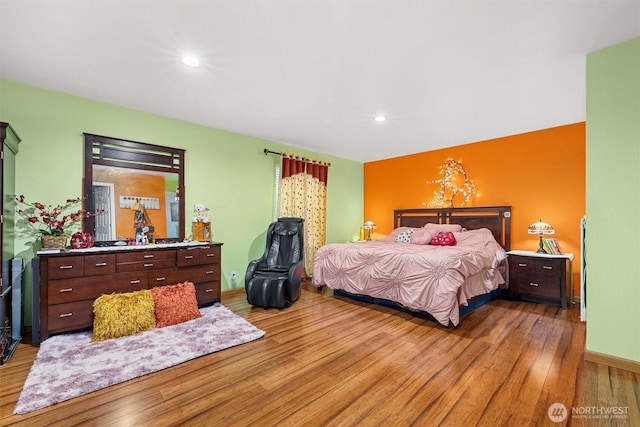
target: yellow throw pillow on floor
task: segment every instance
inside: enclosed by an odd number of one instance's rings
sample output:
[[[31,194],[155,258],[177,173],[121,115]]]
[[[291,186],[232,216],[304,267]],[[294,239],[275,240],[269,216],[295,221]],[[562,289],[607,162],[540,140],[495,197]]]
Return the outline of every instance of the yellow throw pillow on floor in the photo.
[[[155,328],[156,324],[153,295],[150,290],[142,290],[138,291],[125,293],[116,293],[108,295],[102,295],[93,302],[94,319],[93,338],[91,342],[97,342],[129,335],[137,333]]]

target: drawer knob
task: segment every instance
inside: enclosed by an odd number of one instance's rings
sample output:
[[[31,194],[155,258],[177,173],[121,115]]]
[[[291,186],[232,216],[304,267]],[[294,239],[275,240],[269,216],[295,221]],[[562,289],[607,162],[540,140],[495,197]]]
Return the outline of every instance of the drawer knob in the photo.
[[[73,288],[63,288],[65,289],[60,289],[59,292],[61,293],[68,292],[72,292],[73,290]]]
[[[144,264],[144,267],[153,267],[154,264],[152,263],[147,263],[149,264]]]
[[[59,317],[62,318],[69,317],[73,316],[73,313],[62,313],[64,314],[60,314]]]
[[[205,289],[205,293],[208,293],[213,292],[213,289]]]
[[[214,273],[214,271],[206,271],[205,274],[209,275]]]
[[[148,255],[144,255],[145,260],[146,259],[149,259],[154,257],[154,255],[150,254],[146,254]]]
[[[525,267],[528,265],[525,263],[519,263],[518,266],[521,267]]]
[[[193,256],[192,255],[188,255],[183,258],[185,259],[193,259]]]
[[[209,253],[205,255],[208,257],[213,257],[216,255],[212,253]]]
[[[132,280],[131,279],[130,284],[138,284],[142,282],[139,280]]]
[[[537,283],[530,282],[529,285],[534,287],[538,287],[540,285]]]
[[[156,281],[164,281],[167,279],[164,277],[158,277],[157,276]]]
[[[58,268],[61,270],[67,269],[71,269],[74,267],[71,265],[62,265]]]
[[[553,268],[554,267],[550,266],[543,265],[543,269],[552,270]]]
[[[97,267],[106,266],[107,264],[106,262],[102,262],[100,263],[96,263],[95,266]]]

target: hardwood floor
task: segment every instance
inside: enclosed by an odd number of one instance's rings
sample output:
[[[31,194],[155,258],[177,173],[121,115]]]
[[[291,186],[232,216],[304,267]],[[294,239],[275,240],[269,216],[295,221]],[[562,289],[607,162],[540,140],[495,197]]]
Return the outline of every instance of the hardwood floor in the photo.
[[[640,425],[640,375],[584,361],[585,325],[578,320],[578,310],[524,302],[495,300],[464,316],[458,328],[444,328],[435,322],[390,308],[362,303],[331,295],[330,289],[321,294],[305,286],[299,301],[286,310],[267,310],[249,307],[243,289],[223,293],[222,304],[267,332],[264,338],[21,416],[11,415],[38,348],[22,343],[8,364],[0,368],[0,425],[36,426],[67,425],[126,426],[138,425],[303,426],[437,426],[617,425],[626,426]],[[568,410],[567,420],[555,424],[548,416],[549,406],[561,402]],[[592,412],[615,409],[626,412],[617,419]]]

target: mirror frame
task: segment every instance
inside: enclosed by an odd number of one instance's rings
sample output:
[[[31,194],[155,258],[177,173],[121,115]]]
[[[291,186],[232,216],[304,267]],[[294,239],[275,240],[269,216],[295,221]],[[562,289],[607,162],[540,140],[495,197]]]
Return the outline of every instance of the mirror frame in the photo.
[[[108,166],[138,170],[143,170],[172,173],[178,173],[178,185],[176,190],[179,212],[179,238],[164,238],[156,239],[164,242],[183,241],[185,237],[185,226],[186,222],[185,213],[184,160],[185,150],[105,136],[84,133],[84,173],[83,192],[85,208],[88,212],[95,212],[95,206],[93,196],[93,170],[95,165]],[[95,220],[94,215],[84,219],[83,231],[90,233],[95,239]],[[95,242],[96,246],[108,244],[114,241]]]

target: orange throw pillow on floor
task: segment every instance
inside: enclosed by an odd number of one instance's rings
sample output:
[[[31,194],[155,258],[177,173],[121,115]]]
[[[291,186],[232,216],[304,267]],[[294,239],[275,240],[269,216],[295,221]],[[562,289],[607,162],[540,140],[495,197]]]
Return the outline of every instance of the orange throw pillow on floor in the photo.
[[[156,325],[159,328],[176,324],[195,319],[202,316],[198,308],[195,287],[191,281],[174,285],[150,288],[154,300]]]

